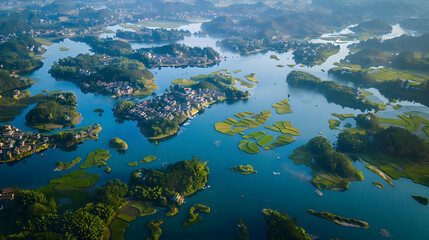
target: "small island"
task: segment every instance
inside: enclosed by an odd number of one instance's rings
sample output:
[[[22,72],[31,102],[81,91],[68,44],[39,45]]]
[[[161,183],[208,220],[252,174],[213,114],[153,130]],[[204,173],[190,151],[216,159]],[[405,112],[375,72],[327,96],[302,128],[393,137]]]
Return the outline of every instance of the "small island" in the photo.
[[[250,165],[238,165],[240,166],[235,166],[232,168],[230,168],[231,171],[236,172],[240,174],[245,175],[255,174],[258,172],[252,168],[254,167]]]
[[[352,219],[344,218],[333,214],[329,212],[316,212],[310,209],[307,212],[311,215],[323,218],[339,225],[349,227],[365,228],[365,229],[369,228],[369,227],[368,223],[363,221]]]
[[[117,37],[128,41],[145,42],[155,42],[176,41],[183,40],[185,36],[192,36],[191,32],[187,30],[170,29],[160,28],[155,29],[147,28],[142,28],[136,32],[117,30],[116,33]]]
[[[77,157],[77,158],[71,161],[71,163],[66,162],[64,163],[60,162],[62,161],[57,162],[56,166],[57,166],[55,170],[58,171],[60,171],[72,168],[73,166],[81,161],[81,158]]]
[[[151,236],[146,240],[158,240],[162,234],[162,230],[159,226],[163,224],[163,220],[153,220],[149,222],[146,227],[151,230]]]
[[[87,157],[84,162],[79,167],[79,168],[84,169],[95,166],[105,166],[107,165],[106,162],[111,156],[108,150],[98,149],[88,154]]]
[[[194,205],[190,207],[188,214],[188,219],[184,222],[182,226],[185,227],[187,227],[201,221],[203,218],[197,213],[193,213],[196,211],[200,212],[201,213],[206,213],[206,214],[210,213],[210,208],[207,206],[200,204],[194,204]]]
[[[428,205],[429,201],[429,199],[428,198],[416,195],[412,195],[413,198],[418,202],[423,205]]]
[[[117,137],[110,139],[108,143],[109,147],[116,150],[123,150],[128,149],[128,146],[126,142]]]
[[[274,210],[268,209],[263,209],[262,211],[265,217],[266,223],[266,235],[268,240],[288,239],[303,240],[311,240],[311,239],[304,229],[297,225],[297,221],[285,213],[280,213]]]

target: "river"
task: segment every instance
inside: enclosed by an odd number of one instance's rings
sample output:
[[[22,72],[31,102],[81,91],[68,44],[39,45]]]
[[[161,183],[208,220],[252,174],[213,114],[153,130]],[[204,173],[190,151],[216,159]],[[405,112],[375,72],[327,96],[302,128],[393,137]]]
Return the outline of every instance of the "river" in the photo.
[[[241,68],[242,72],[231,75],[239,77],[254,72],[260,81],[250,90],[251,96],[247,101],[241,101],[231,104],[223,103],[215,104],[194,118],[189,125],[181,127],[180,135],[154,146],[140,133],[135,120],[119,124],[113,116],[111,109],[117,100],[110,97],[90,93],[84,94],[74,83],[54,80],[47,71],[55,60],[91,51],[86,44],[65,40],[46,47],[44,66],[27,76],[37,81],[29,90],[33,95],[45,90],[75,91],[77,98],[77,109],[84,118],[77,128],[99,122],[102,127],[98,141],[88,141],[78,146],[75,151],[47,150],[42,158],[37,154],[16,163],[0,165],[0,187],[16,185],[22,188],[35,189],[47,185],[50,180],[77,169],[77,167],[60,172],[53,171],[57,161],[70,161],[77,157],[85,158],[88,153],[98,148],[108,149],[108,140],[116,136],[126,141],[129,147],[123,155],[111,149],[112,156],[107,162],[112,169],[110,174],[103,173],[104,168],[93,167],[86,170],[101,175],[98,186],[116,178],[126,182],[131,172],[141,167],[160,168],[163,162],[172,163],[197,157],[208,162],[210,189],[204,190],[186,199],[186,203],[180,209],[179,214],[173,217],[165,217],[165,211],[161,209],[153,216],[137,218],[126,231],[124,239],[140,239],[148,237],[149,232],[145,227],[150,219],[164,219],[162,239],[233,239],[238,230],[236,223],[240,217],[247,225],[251,239],[265,239],[265,221],[261,209],[270,208],[298,217],[302,226],[307,232],[325,239],[337,238],[350,240],[381,239],[379,229],[387,229],[394,239],[422,239],[429,234],[429,207],[418,204],[410,195],[414,194],[428,196],[428,188],[406,179],[394,180],[394,188],[384,184],[382,179],[365,168],[362,162],[354,162],[355,167],[364,173],[364,182],[352,182],[347,192],[325,191],[321,198],[310,183],[311,175],[309,167],[295,165],[287,157],[297,148],[321,132],[331,141],[335,141],[338,131],[330,131],[328,121],[333,113],[361,113],[356,110],[329,103],[324,96],[314,91],[291,88],[285,82],[286,75],[293,69],[304,70],[326,79],[334,80],[326,71],[348,54],[347,46],[353,42],[340,43],[341,51],[330,57],[322,66],[289,68],[286,64],[295,64],[292,53],[277,54],[281,61],[270,59],[271,52],[246,56],[241,56],[218,48],[215,43],[217,38],[190,36],[181,41],[191,46],[212,46],[225,58],[217,65],[206,68],[172,68],[152,69],[159,87],[156,92],[160,94],[171,85],[171,80],[209,73],[225,68],[232,72]],[[274,112],[265,125],[271,125],[278,121],[289,121],[302,132],[292,144],[269,151],[262,150],[257,154],[251,155],[240,151],[237,146],[242,136],[228,136],[215,131],[214,124],[243,111],[259,112],[269,110]],[[369,223],[370,229],[346,228],[307,214],[307,209],[318,211],[328,211],[343,217],[359,219]],[[187,216],[187,210],[194,203],[206,204],[212,209],[210,214],[202,214],[204,219],[197,224],[186,228],[181,227]],[[287,98],[289,93],[293,114],[277,115],[271,105]],[[246,176],[229,171],[230,166],[250,164],[257,170],[257,174]],[[10,123],[26,131],[32,130],[25,125],[24,115],[30,110],[31,106]],[[130,168],[127,163],[139,160],[148,155],[156,155],[158,160]],[[407,102],[399,102],[408,108],[429,112],[426,107]],[[194,32],[199,30],[199,24],[182,27]],[[383,189],[376,188],[371,181],[378,181],[387,186]],[[101,117],[92,111],[97,107],[106,110]],[[133,48],[152,46],[145,44],[133,43]],[[262,126],[244,133],[263,130]],[[68,47],[70,51],[60,51],[60,47]],[[374,91],[381,101],[386,98]],[[343,123],[355,123],[350,118]],[[274,176],[273,171],[280,172],[280,176]],[[279,63],[287,67],[282,68],[276,67]],[[386,112],[393,112],[390,106]]]

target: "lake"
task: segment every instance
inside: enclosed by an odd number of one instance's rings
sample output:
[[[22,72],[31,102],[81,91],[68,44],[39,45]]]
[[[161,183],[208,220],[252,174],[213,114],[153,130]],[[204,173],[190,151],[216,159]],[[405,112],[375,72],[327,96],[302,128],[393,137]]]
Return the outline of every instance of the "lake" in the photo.
[[[240,217],[247,226],[251,239],[265,239],[265,221],[261,209],[268,208],[288,213],[291,217],[298,217],[302,226],[307,232],[325,239],[337,238],[350,240],[373,239],[382,239],[379,233],[380,229],[388,229],[393,239],[422,239],[429,235],[429,207],[418,204],[410,195],[429,196],[428,187],[416,184],[407,179],[394,180],[394,188],[384,183],[382,179],[370,171],[360,162],[354,162],[355,167],[363,172],[365,180],[361,182],[352,182],[347,192],[323,191],[324,195],[320,198],[311,184],[311,172],[309,168],[295,165],[288,157],[297,148],[321,132],[331,141],[335,141],[339,131],[330,131],[328,120],[334,118],[331,113],[361,113],[356,110],[329,103],[322,94],[309,90],[289,88],[285,80],[287,75],[292,69],[308,71],[324,79],[335,80],[326,71],[348,54],[347,46],[353,42],[341,43],[340,53],[331,56],[322,66],[289,68],[286,64],[295,64],[292,53],[277,54],[281,61],[270,59],[271,52],[246,56],[242,56],[225,51],[217,47],[215,38],[190,36],[179,42],[194,46],[212,46],[225,58],[217,65],[206,68],[172,68],[152,69],[158,86],[157,94],[162,94],[174,79],[210,73],[224,68],[232,72],[241,68],[242,72],[233,75],[244,79],[244,75],[254,72],[260,81],[250,90],[251,96],[248,100],[229,104],[225,102],[213,105],[197,116],[187,125],[181,127],[178,135],[155,146],[140,133],[136,121],[117,122],[111,110],[118,99],[90,93],[84,94],[73,82],[57,81],[47,72],[55,60],[91,51],[86,44],[65,40],[46,47],[44,66],[27,76],[36,82],[29,90],[33,95],[45,90],[74,91],[77,97],[77,109],[82,115],[83,119],[76,127],[99,123],[102,127],[98,141],[86,141],[73,151],[50,150],[44,151],[44,158],[36,154],[19,162],[0,165],[0,187],[17,185],[21,188],[35,189],[47,185],[50,180],[77,169],[77,167],[60,172],[53,171],[58,161],[69,162],[77,157],[85,158],[88,153],[98,148],[109,149],[112,157],[106,162],[112,169],[110,174],[104,173],[104,168],[93,167],[85,170],[101,175],[98,186],[117,178],[127,183],[130,173],[139,168],[160,168],[163,162],[173,163],[177,161],[188,160],[195,156],[207,162],[210,169],[208,184],[212,187],[187,198],[175,217],[165,217],[165,210],[161,209],[154,216],[140,217],[131,223],[125,234],[125,239],[141,239],[149,236],[149,232],[145,227],[148,221],[155,219],[164,219],[162,239],[235,239],[233,235],[239,231],[236,223]],[[278,121],[289,121],[302,132],[293,144],[252,155],[238,150],[241,135],[227,136],[214,130],[214,125],[239,112],[250,111],[257,113],[266,109],[274,112],[266,123],[267,127]],[[307,214],[308,209],[319,211],[328,211],[343,217],[367,221],[370,229],[347,228]],[[195,225],[185,228],[181,226],[186,218],[189,207],[197,202],[211,207],[211,214],[200,214],[204,219]],[[293,114],[277,115],[271,105],[287,98],[289,93]],[[108,148],[108,139],[119,137],[128,143],[129,147],[123,155]],[[247,176],[230,171],[230,166],[251,164],[259,173]],[[25,131],[35,131],[25,125],[25,115],[33,106],[29,106],[11,124]],[[158,160],[130,168],[127,163],[139,160],[148,155],[156,155]],[[427,107],[407,102],[397,102],[409,109],[429,112]],[[182,27],[194,32],[199,30],[200,24]],[[371,181],[378,181],[387,186],[383,189],[377,189]],[[106,110],[101,117],[92,111],[98,107]],[[149,44],[132,43],[134,48],[153,46]],[[262,130],[264,125],[244,132],[245,134]],[[377,90],[371,89],[379,99],[386,100]],[[70,51],[60,51],[60,47],[68,47]],[[268,133],[277,136],[280,134],[264,129]],[[353,120],[348,119],[342,122],[355,124]],[[392,107],[382,114],[393,113]],[[272,172],[280,172],[280,176],[275,176]],[[285,68],[275,67],[281,63]]]

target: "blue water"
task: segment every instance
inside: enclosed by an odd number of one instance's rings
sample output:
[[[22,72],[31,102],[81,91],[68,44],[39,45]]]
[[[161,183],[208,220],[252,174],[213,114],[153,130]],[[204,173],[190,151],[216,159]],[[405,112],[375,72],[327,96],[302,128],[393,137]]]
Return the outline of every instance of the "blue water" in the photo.
[[[208,68],[166,68],[150,70],[155,74],[159,95],[171,85],[171,81],[177,78],[186,78],[203,73],[208,73],[225,68],[232,72],[239,69],[243,71],[232,76],[241,77],[254,71],[260,82],[250,91],[252,95],[247,101],[241,101],[231,104],[223,103],[215,104],[193,119],[189,125],[181,127],[179,135],[154,147],[140,132],[136,122],[116,123],[111,110],[117,100],[107,96],[82,93],[74,83],[54,80],[47,72],[54,61],[64,57],[90,52],[88,45],[67,40],[46,47],[44,67],[27,76],[37,81],[29,90],[33,95],[45,90],[74,91],[77,96],[77,109],[84,118],[76,127],[99,123],[102,127],[98,141],[87,141],[77,147],[75,151],[47,150],[42,158],[37,154],[16,163],[0,165],[0,187],[16,186],[33,189],[47,185],[50,179],[58,177],[75,169],[53,172],[57,161],[70,161],[77,157],[85,158],[88,153],[98,148],[108,149],[107,143],[109,139],[116,136],[126,141],[129,147],[123,155],[111,149],[112,156],[107,163],[112,169],[110,174],[103,173],[104,168],[93,167],[86,170],[100,175],[99,185],[116,178],[126,182],[131,172],[141,167],[160,168],[163,162],[171,163],[196,157],[208,162],[210,170],[209,181],[210,189],[202,191],[186,199],[186,203],[180,208],[179,214],[173,217],[165,217],[165,210],[161,209],[154,216],[140,217],[131,223],[125,234],[125,239],[145,239],[149,233],[145,227],[147,222],[153,219],[164,219],[162,239],[233,239],[238,230],[236,223],[240,217],[246,224],[252,239],[265,239],[265,222],[261,209],[266,208],[275,209],[297,217],[306,231],[323,239],[338,238],[347,240],[382,239],[379,233],[380,229],[387,229],[394,239],[426,239],[429,234],[429,207],[418,204],[410,194],[429,196],[428,188],[406,179],[394,181],[394,188],[384,183],[382,179],[366,169],[362,163],[356,162],[355,167],[363,172],[365,178],[364,182],[352,182],[347,192],[323,191],[324,197],[318,196],[309,181],[311,177],[310,169],[303,166],[296,166],[288,157],[293,150],[321,132],[333,142],[338,131],[330,131],[328,121],[333,113],[361,113],[355,110],[327,102],[324,96],[316,92],[288,87],[284,79],[292,69],[285,65],[294,63],[291,53],[277,54],[281,61],[269,59],[272,52],[248,56],[241,56],[223,51],[215,46],[216,39],[191,36],[182,41],[193,46],[213,46],[227,58],[218,65]],[[265,125],[271,125],[278,121],[289,121],[302,132],[292,144],[269,151],[263,150],[252,156],[237,149],[241,136],[228,136],[214,131],[214,123],[222,121],[236,113],[246,111],[259,112],[269,110],[274,112]],[[309,208],[318,211],[329,211],[341,216],[367,221],[370,226],[369,230],[343,227],[305,213]],[[186,218],[188,208],[196,202],[210,206],[212,213],[202,215],[204,220],[185,229],[181,225]],[[325,64],[311,68],[293,67],[316,74],[324,79],[332,79],[323,69],[328,70],[332,64],[348,55],[347,44],[342,44],[340,53],[329,58]],[[290,103],[294,114],[277,115],[271,105],[286,98],[291,93]],[[250,164],[259,172],[255,175],[245,176],[229,171],[230,166]],[[148,155],[156,155],[158,160],[135,167],[128,167],[127,163],[139,160]],[[32,130],[25,126],[24,116],[32,106],[10,123],[26,131]],[[429,113],[427,108],[407,102],[400,103]],[[378,181],[387,186],[383,189],[377,189],[371,181]],[[101,117],[92,111],[97,107],[106,110]],[[65,52],[59,50],[62,45],[71,49]],[[244,132],[248,133],[264,129],[260,127]],[[280,172],[281,176],[273,176],[272,171]],[[276,64],[283,64],[285,68],[277,68]],[[341,124],[348,122],[354,124],[353,120],[348,119]],[[385,99],[377,92],[380,99]],[[279,135],[265,129],[274,135]]]

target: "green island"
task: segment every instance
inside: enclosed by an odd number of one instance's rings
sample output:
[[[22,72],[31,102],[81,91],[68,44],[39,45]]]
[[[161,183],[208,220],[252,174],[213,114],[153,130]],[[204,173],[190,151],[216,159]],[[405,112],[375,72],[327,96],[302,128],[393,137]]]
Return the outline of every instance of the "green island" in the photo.
[[[250,239],[249,234],[247,228],[247,227],[244,222],[240,219],[239,219],[237,223],[237,227],[240,229],[240,233],[235,234],[236,239],[241,240],[248,240]]]
[[[37,189],[38,192],[44,193],[47,199],[53,199],[57,201],[63,197],[68,198],[72,200],[74,204],[80,204],[89,198],[91,195],[87,191],[83,190],[96,184],[99,180],[98,174],[91,174],[91,176],[88,172],[81,170],[75,170],[75,171],[62,175],[61,178],[51,180],[48,186]]]
[[[341,85],[337,82],[333,81],[323,81],[318,77],[312,74],[306,72],[293,70],[288,74],[287,78],[287,82],[290,86],[302,88],[313,89],[317,90],[325,96],[329,102],[333,102],[342,106],[356,109],[365,110],[369,110],[373,109],[378,110],[384,109],[384,105],[379,104],[371,102],[362,92],[360,89],[356,89],[345,85]]]
[[[148,163],[153,161],[157,159],[157,157],[155,156],[149,155],[140,160],[140,163]]]
[[[229,135],[234,135],[245,130],[249,128],[255,128],[260,126],[266,122],[271,115],[271,111],[263,111],[257,114],[253,114],[252,112],[247,112],[239,113],[234,116],[241,118],[238,122],[236,119],[230,118],[226,119],[224,122],[220,122],[215,124],[215,130],[221,133],[223,133]],[[243,118],[243,117],[251,115],[253,115],[249,118]]]
[[[60,51],[66,51],[70,50],[70,48],[64,47],[60,47]]]
[[[333,116],[337,117],[342,121],[348,118],[353,118],[356,116],[353,114],[344,114],[332,113]]]
[[[89,153],[84,162],[79,167],[79,168],[84,169],[95,166],[106,166],[106,162],[111,156],[108,150],[98,149],[94,151],[90,153]]]
[[[220,71],[222,71],[228,74],[231,74],[231,72],[226,69],[220,69]]]
[[[182,78],[174,80],[171,82],[174,84],[179,84],[186,87],[190,87],[198,83],[195,81]]]
[[[111,172],[111,168],[107,165],[106,164],[106,169],[103,171],[106,173],[110,173]]]
[[[277,139],[272,143],[264,147],[265,150],[271,150],[275,148],[276,147],[281,147],[290,144],[295,141],[292,136],[284,134],[280,135],[279,135]]]
[[[24,109],[31,105],[40,102],[47,97],[43,94],[38,94],[30,97],[31,93],[25,90],[21,91],[17,90],[16,92],[14,91],[4,92],[0,93],[1,94],[0,103],[0,122],[9,122],[14,120],[16,116],[22,114]],[[2,73],[0,69],[0,85],[3,78],[1,78]],[[5,80],[9,83],[13,83],[13,80],[7,79]],[[7,87],[3,85],[2,88],[7,90]]]
[[[209,173],[208,167],[206,166],[207,162],[203,162],[195,157],[191,160],[180,161],[169,165],[164,169],[160,170],[156,169],[149,169],[143,168],[132,172],[129,181],[129,195],[133,201],[139,201],[141,206],[134,204],[129,206],[133,208],[141,208],[140,212],[144,215],[152,214],[156,212],[153,207],[156,206],[170,209],[169,217],[178,212],[174,209],[183,204],[184,198],[204,189],[207,182],[207,177]]]
[[[249,81],[256,83],[260,82],[259,81],[256,77],[255,79],[256,73],[250,73],[252,74],[245,75],[245,78]]]
[[[230,168],[230,170],[238,173],[244,175],[256,174],[258,172],[252,168],[254,167],[250,165],[238,165],[240,166],[235,166],[232,168]]]
[[[378,182],[374,181],[372,182],[375,187],[376,185],[376,187],[381,189],[384,188],[384,185]]]
[[[429,158],[429,144],[425,141],[406,129],[393,126],[387,127],[381,126],[379,119],[375,114],[371,113],[360,114],[355,118],[357,125],[357,129],[349,129],[340,133],[337,142],[337,150],[346,153],[355,155],[365,162],[371,164],[366,167],[375,173],[391,184],[391,179],[407,178],[412,180],[417,183],[429,186],[429,168],[428,164]]]
[[[338,130],[341,123],[339,120],[333,119],[329,119],[329,125],[330,123],[329,128],[332,130]]]
[[[112,57],[97,54],[93,55],[87,54],[80,54],[75,57],[69,57],[62,59],[54,63],[49,72],[54,78],[67,80],[76,83],[81,89],[84,92],[98,93],[115,96],[130,95],[137,97],[145,97],[151,95],[153,91],[158,88],[154,81],[154,75],[146,68],[144,64],[138,61],[122,57]]]
[[[138,162],[136,161],[132,162],[131,162],[127,164],[129,167],[133,167],[138,165]]]
[[[265,135],[265,132],[264,131],[260,131],[258,132],[254,132],[247,135],[242,136],[243,139],[247,139],[252,138],[256,140],[260,139],[261,137]]]
[[[318,136],[313,138],[305,145],[295,149],[293,154],[288,158],[292,159],[295,164],[300,165],[302,164],[312,169],[313,178],[311,182],[314,186],[320,189],[326,189],[331,190],[344,191],[348,189],[350,181],[363,181],[363,174],[354,167],[350,159],[345,155],[334,150],[331,143],[324,137]],[[313,157],[315,161],[312,161]]]
[[[166,212],[166,216],[173,216],[177,214],[179,210],[178,209],[176,206],[172,205],[171,207],[170,205],[170,208],[168,212]]]
[[[121,150],[128,149],[128,146],[126,142],[117,137],[110,139],[108,143],[108,146],[113,149],[117,150]]]
[[[191,206],[188,213],[188,219],[184,222],[182,226],[185,227],[187,227],[201,221],[203,218],[197,213],[193,213],[196,211],[200,212],[201,213],[206,213],[206,214],[210,213],[210,207],[200,204],[195,204]]]
[[[289,100],[287,99],[284,100],[279,102],[271,106],[277,109],[276,110],[277,114],[281,114],[292,113],[292,110],[290,109],[291,105],[289,104]]]
[[[291,68],[295,67],[297,65],[293,64],[289,64],[286,66],[289,66]]]
[[[105,110],[98,108],[96,109],[94,109],[93,112],[95,113],[99,113],[100,115],[105,112],[103,111]]]
[[[428,198],[416,195],[412,195],[413,198],[418,202],[423,205],[428,205],[429,201],[429,199]]]
[[[329,212],[316,212],[310,209],[307,212],[311,215],[319,217],[325,219],[342,226],[351,227],[363,228],[365,229],[369,228],[369,226],[367,222],[361,221],[360,220],[344,218],[333,214]]]
[[[275,140],[275,137],[272,135],[265,135],[256,143],[260,146],[263,147],[269,143],[270,143]]]
[[[276,67],[282,68],[285,66],[280,64],[275,66],[278,66]]]
[[[279,61],[280,60],[277,55],[272,55],[271,54],[270,59],[273,59]]]
[[[255,154],[259,152],[260,150],[260,149],[256,143],[249,141],[243,140],[239,143],[238,147],[240,150],[250,154]]]
[[[61,128],[65,126],[72,126],[78,123],[81,116],[81,114],[76,111],[76,95],[72,92],[52,92],[47,94],[45,98],[37,104],[34,108],[29,111],[25,117],[26,125],[37,129],[49,131],[54,129]]]
[[[163,224],[163,220],[153,220],[149,222],[148,223],[146,227],[151,230],[151,236],[146,239],[147,240],[158,240],[162,234],[162,230],[159,226]]]
[[[268,209],[263,209],[262,211],[265,217],[266,223],[266,235],[268,240],[288,239],[305,240],[312,240],[305,231],[300,225],[295,218],[290,217],[287,213],[280,213],[274,210]]]
[[[73,166],[81,161],[81,158],[78,157],[76,158],[69,163],[68,162],[62,163],[61,161],[57,162],[56,167],[56,169],[54,170],[60,171],[72,168]]]
[[[392,182],[392,178],[382,171],[382,170],[375,166],[370,164],[366,164],[365,167],[380,177],[384,180],[390,185],[393,187],[394,186]]]
[[[286,134],[289,134],[295,136],[299,136],[300,134],[299,130],[297,128],[293,127],[292,128],[292,123],[289,121],[279,121],[273,124],[275,126],[265,126],[264,128],[279,132]]]
[[[233,73],[238,73],[242,71],[243,70],[238,69],[238,70],[233,71]]]
[[[69,148],[78,144],[82,143],[86,140],[97,140],[98,138],[98,134],[102,129],[100,125],[98,124],[94,124],[86,127],[75,128],[57,132],[57,133],[52,134],[48,135],[51,140],[52,138],[51,144],[55,145],[58,147],[65,148]]]

